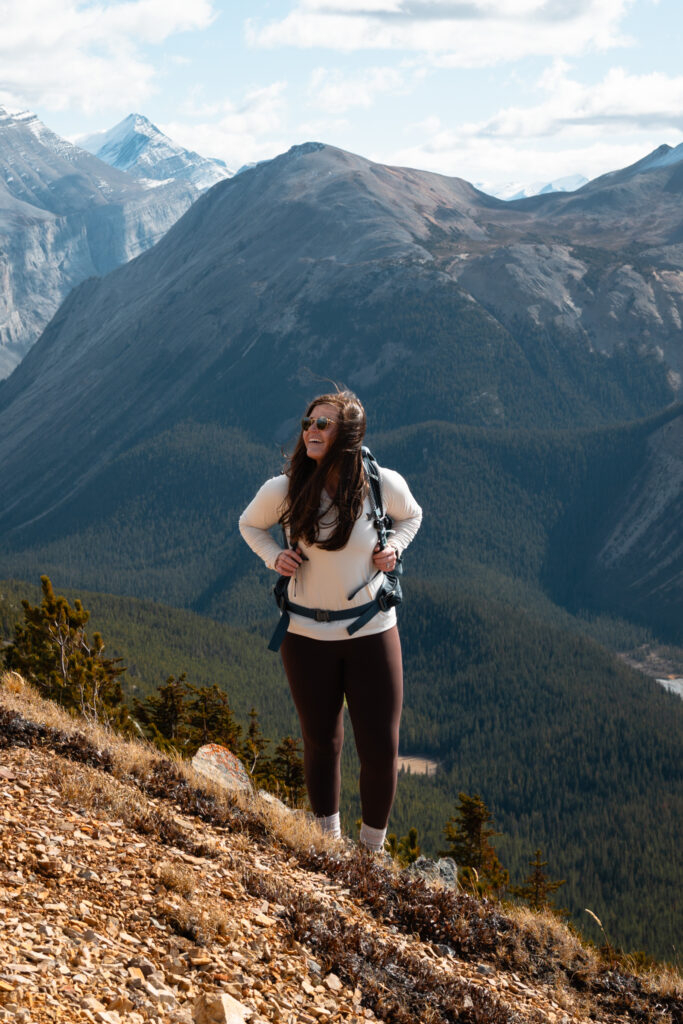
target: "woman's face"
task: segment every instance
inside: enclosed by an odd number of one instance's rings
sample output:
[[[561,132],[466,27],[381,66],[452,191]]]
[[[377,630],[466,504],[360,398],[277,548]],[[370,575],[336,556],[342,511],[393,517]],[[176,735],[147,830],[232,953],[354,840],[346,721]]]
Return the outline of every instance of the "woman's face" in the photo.
[[[335,407],[329,404],[323,403],[316,406],[310,411],[309,415],[313,421],[309,429],[303,432],[303,439],[308,457],[318,461],[325,457],[331,447],[338,433],[337,419],[338,411]],[[326,417],[331,421],[324,430],[319,429],[315,421],[322,417]]]

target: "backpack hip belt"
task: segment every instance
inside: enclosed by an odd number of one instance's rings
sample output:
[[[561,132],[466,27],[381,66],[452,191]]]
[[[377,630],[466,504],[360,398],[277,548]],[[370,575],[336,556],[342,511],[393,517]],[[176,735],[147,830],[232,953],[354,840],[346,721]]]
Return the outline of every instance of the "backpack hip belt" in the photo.
[[[393,574],[385,574],[386,578],[375,598],[371,601],[353,608],[337,610],[316,609],[305,607],[289,601],[287,594],[288,577],[280,576],[274,588],[274,593],[282,614],[268,647],[269,650],[278,651],[288,630],[290,619],[290,612],[301,615],[319,622],[337,621],[352,618],[356,620],[345,628],[351,637],[377,614],[388,610],[400,602],[400,597],[396,593],[397,587],[400,591],[398,581]]]

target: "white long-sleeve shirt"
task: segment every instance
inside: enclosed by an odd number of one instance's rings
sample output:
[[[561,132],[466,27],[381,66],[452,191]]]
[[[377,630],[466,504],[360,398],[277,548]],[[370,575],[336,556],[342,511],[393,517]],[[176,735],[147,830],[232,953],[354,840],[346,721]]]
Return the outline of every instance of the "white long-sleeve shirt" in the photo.
[[[289,601],[314,609],[337,610],[360,606],[373,600],[383,583],[383,573],[378,574],[371,558],[379,536],[368,514],[371,510],[370,500],[366,497],[362,513],[353,526],[348,542],[342,549],[331,551],[299,541],[298,546],[305,558],[288,586]],[[287,499],[289,477],[283,475],[267,480],[241,515],[239,525],[243,538],[271,569],[283,548],[268,531],[279,522]],[[388,541],[399,553],[403,552],[418,531],[423,513],[412,495],[404,478],[397,471],[381,468],[380,473],[384,510],[393,519],[393,531]],[[352,618],[322,623],[290,611],[289,632],[316,639],[335,640],[349,639],[346,627],[353,622]],[[393,608],[385,612],[379,612],[353,636],[358,637],[379,633],[396,624],[396,612]],[[319,539],[324,540],[334,531],[335,509],[323,491]],[[359,588],[352,600],[347,597]]]

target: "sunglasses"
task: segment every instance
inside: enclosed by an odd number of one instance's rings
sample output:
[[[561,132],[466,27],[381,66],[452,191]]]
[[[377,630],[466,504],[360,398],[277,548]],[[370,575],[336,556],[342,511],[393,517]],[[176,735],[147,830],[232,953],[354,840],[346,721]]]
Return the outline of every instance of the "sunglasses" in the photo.
[[[332,424],[336,422],[336,421],[324,416],[314,419],[311,417],[307,416],[302,418],[301,423],[302,431],[307,431],[315,424],[318,430],[324,431]]]

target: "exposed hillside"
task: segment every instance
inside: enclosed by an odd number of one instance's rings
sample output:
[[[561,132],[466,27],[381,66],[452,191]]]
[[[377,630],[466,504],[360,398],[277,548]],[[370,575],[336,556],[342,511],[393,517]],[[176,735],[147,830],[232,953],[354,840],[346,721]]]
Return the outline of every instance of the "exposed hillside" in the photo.
[[[170,179],[188,181],[201,192],[234,174],[223,161],[204,157],[177,144],[162,132],[145,117],[139,114],[130,114],[111,129],[78,138],[78,145],[109,165],[128,172],[135,177],[166,181]]]
[[[578,928],[586,931],[586,905],[598,914],[613,942],[670,959],[683,925],[677,897],[682,858],[675,851],[683,804],[679,751],[683,743],[683,702],[652,681],[631,670],[599,644],[569,631],[580,627],[567,616],[564,630],[499,604],[468,598],[451,583],[429,586],[406,579],[407,600],[401,616],[406,682],[400,753],[428,755],[440,764],[436,777],[401,776],[390,828],[400,836],[416,825],[423,851],[432,856],[444,845],[443,827],[457,805],[459,792],[478,792],[489,806],[502,833],[501,854],[515,885],[525,877],[534,850],[541,846],[555,876],[567,879],[561,898]],[[92,615],[91,629],[103,632],[108,656],[121,657],[129,670],[122,680],[127,697],[151,694],[171,676],[186,671],[192,686],[218,685],[226,694],[245,735],[250,708],[257,707],[264,735],[277,743],[283,735],[300,735],[297,718],[279,659],[265,648],[277,616],[269,606],[259,627],[249,632],[151,602],[78,592]],[[39,602],[38,587],[4,583],[0,584],[0,626],[8,639],[22,616],[19,597]],[[343,769],[343,812],[349,832],[360,813],[355,757],[348,741]]]
[[[433,889],[419,878],[395,872],[353,851],[326,844],[305,821],[264,803],[205,791],[200,781],[174,763],[59,716],[34,698],[0,691],[0,764],[4,827],[0,840],[3,875],[3,952],[0,964],[1,997],[12,1013],[27,1008],[36,1024],[64,1019],[85,1009],[103,1021],[143,1021],[153,1015],[180,1023],[204,1020],[198,1008],[216,1000],[253,1023],[382,1020],[396,1024],[456,1022],[582,1024],[591,1020],[675,1024],[682,1010],[680,981],[671,973],[635,976],[622,965],[603,961],[555,921],[477,901],[463,893]]]
[[[88,277],[103,275],[152,246],[190,205],[198,193],[192,184],[171,182],[154,189],[111,167],[53,133],[31,113],[11,114],[0,106],[0,378],[8,375],[26,353],[72,288]]]

